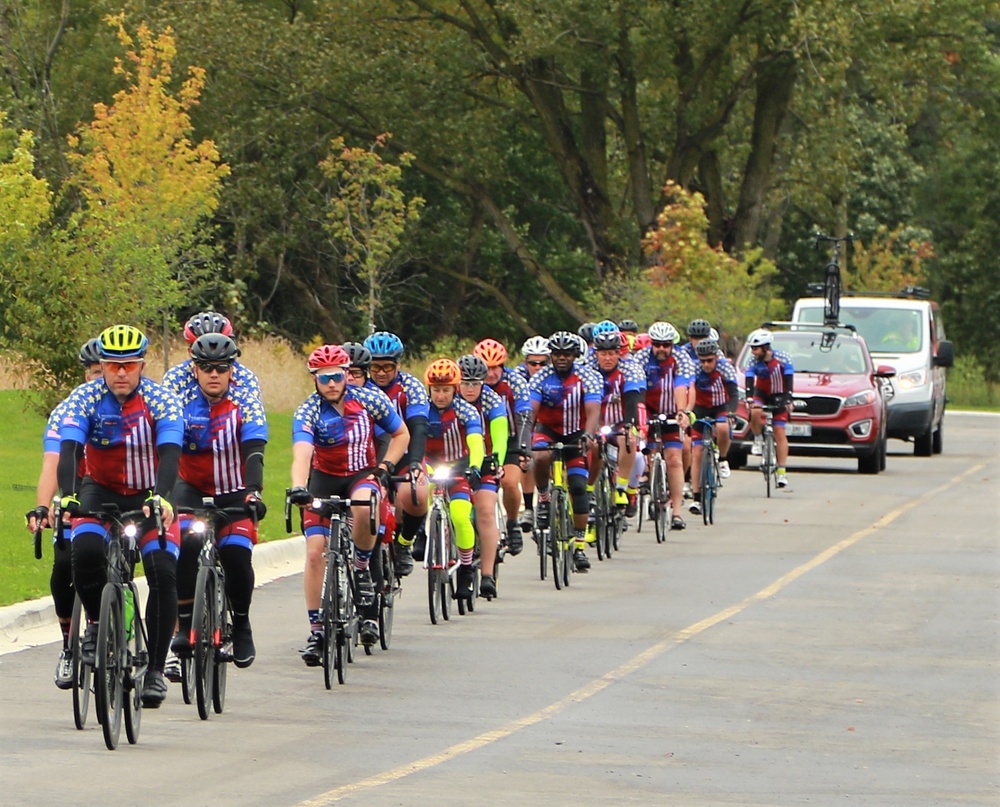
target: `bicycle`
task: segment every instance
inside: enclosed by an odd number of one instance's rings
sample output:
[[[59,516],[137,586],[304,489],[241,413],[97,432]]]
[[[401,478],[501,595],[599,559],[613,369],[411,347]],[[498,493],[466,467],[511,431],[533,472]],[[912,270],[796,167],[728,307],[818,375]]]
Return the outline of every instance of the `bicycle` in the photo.
[[[428,603],[430,620],[435,626],[440,620],[449,621],[449,601],[456,598],[459,614],[464,615],[466,611],[473,612],[478,592],[478,564],[474,563],[475,577],[470,597],[455,597],[456,587],[455,578],[459,568],[457,547],[450,515],[449,483],[454,479],[450,466],[441,465],[434,469],[431,475],[431,502],[427,513],[426,528],[427,543],[424,558],[424,566],[428,575]]]
[[[550,562],[555,587],[558,591],[570,584],[570,576],[573,569],[572,547],[570,545],[574,540],[571,523],[564,454],[570,446],[562,442],[556,442],[546,448],[553,456],[550,470],[551,486],[548,527],[543,530],[536,530],[540,564],[540,577],[544,581],[547,575],[547,568]]]
[[[662,433],[664,427],[677,424],[675,420],[669,419],[666,415],[660,414],[649,423],[649,443],[651,447],[648,477],[648,515],[654,526],[656,542],[661,543],[665,542],[669,530],[672,513],[668,490],[668,482],[666,462],[663,456]]]
[[[840,237],[827,236],[820,233],[815,233],[815,247],[818,248],[821,242],[828,242],[832,244],[832,253],[830,262],[826,266],[823,286],[824,306],[824,324],[828,327],[839,325],[840,299],[842,292],[842,279],[839,260],[841,244],[853,242],[854,238],[853,233],[849,232],[846,236]]]
[[[715,425],[712,419],[706,418],[701,418],[696,421],[703,425],[702,444],[703,448],[699,481],[702,507],[703,522],[706,526],[714,524],[714,510],[719,488],[721,488],[718,450],[715,440]]]
[[[777,480],[777,459],[773,420],[774,412],[783,410],[783,406],[777,409],[763,405],[764,419],[761,435],[762,439],[760,468],[765,478],[767,498],[771,498],[772,483],[776,488]]]
[[[145,626],[140,614],[138,591],[133,578],[138,553],[136,543],[138,525],[147,518],[141,510],[122,512],[116,504],[103,504],[100,512],[91,516],[110,524],[109,537],[105,547],[107,563],[107,581],[102,592],[99,615],[93,675],[95,680],[95,708],[107,749],[117,749],[123,717],[129,745],[138,742],[142,711],[142,681],[148,667],[147,639]],[[161,545],[165,545],[165,536],[159,514],[159,502],[154,499],[150,506],[155,514]]]
[[[626,450],[631,452],[632,446],[625,431],[620,430],[621,423],[614,427],[604,426],[599,430],[598,443],[602,466],[594,486],[595,506],[596,547],[599,560],[610,559],[613,551],[619,551],[625,523],[623,509],[616,504],[617,448],[613,439],[626,434]]]
[[[395,602],[402,592],[401,579],[396,575],[394,530],[384,529],[384,523],[380,523],[380,527],[383,531],[378,542],[373,558],[379,574],[376,590],[379,606],[378,611],[379,643],[382,650],[387,651],[390,647],[394,617]],[[413,505],[417,503],[415,474],[411,469],[407,474],[399,476],[390,476],[386,481],[386,503],[391,505],[395,500],[395,484],[402,482],[409,482]],[[370,645],[364,645],[365,652],[370,655],[374,651]]]
[[[213,710],[217,714],[223,713],[225,702],[228,664],[232,661],[232,610],[225,588],[225,573],[218,555],[216,544],[217,522],[221,519],[244,518],[246,514],[244,507],[216,508],[213,497],[206,497],[200,510],[179,510],[194,515],[190,531],[202,539],[194,596],[190,634],[191,654],[181,659],[182,687],[189,695],[192,682],[199,716],[203,720],[207,720]]]
[[[353,661],[353,650],[357,642],[360,621],[357,605],[360,600],[355,584],[353,570],[353,539],[346,519],[350,506],[368,506],[370,510],[370,529],[374,534],[377,530],[378,496],[373,490],[368,501],[337,497],[316,497],[305,506],[329,518],[326,547],[324,551],[325,570],[322,588],[320,616],[323,627],[323,652],[321,662],[324,673],[324,687],[331,690],[334,671],[339,685],[346,683],[346,666]],[[292,531],[290,489],[286,489],[285,504],[285,522],[287,533]]]

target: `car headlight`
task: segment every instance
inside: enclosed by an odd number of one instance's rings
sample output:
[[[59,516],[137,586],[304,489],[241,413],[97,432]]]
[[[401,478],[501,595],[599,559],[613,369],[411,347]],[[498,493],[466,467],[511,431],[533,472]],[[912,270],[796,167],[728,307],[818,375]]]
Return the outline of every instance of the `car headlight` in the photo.
[[[876,398],[875,393],[871,390],[864,390],[847,398],[844,403],[844,406],[857,406],[869,404],[874,402]]]
[[[911,389],[922,386],[926,383],[926,372],[922,369],[915,371],[909,372],[902,374],[897,377],[896,381],[901,389]]]

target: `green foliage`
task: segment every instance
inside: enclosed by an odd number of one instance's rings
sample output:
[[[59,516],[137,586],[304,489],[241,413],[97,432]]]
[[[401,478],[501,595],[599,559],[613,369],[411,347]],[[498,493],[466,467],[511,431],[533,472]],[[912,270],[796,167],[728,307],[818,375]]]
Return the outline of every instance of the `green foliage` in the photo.
[[[950,408],[958,409],[969,408],[994,409],[1000,407],[1000,383],[988,379],[983,365],[971,354],[957,355],[953,368],[948,370],[947,389]]]

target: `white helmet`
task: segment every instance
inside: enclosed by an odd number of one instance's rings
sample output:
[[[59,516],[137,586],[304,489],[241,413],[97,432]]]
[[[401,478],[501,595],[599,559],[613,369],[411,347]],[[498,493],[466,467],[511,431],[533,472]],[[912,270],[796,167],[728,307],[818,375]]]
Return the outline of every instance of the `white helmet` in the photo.
[[[527,339],[522,346],[521,351],[524,356],[533,355],[550,355],[551,351],[549,347],[547,338],[537,335]]]
[[[759,329],[750,333],[747,339],[748,345],[752,348],[770,345],[773,340],[773,334],[768,329]]]
[[[577,334],[577,338],[580,346],[579,355],[584,357],[588,354],[589,346],[585,338]]]
[[[650,339],[655,342],[667,342],[676,343],[679,339],[679,334],[675,327],[668,322],[662,321],[657,321],[650,325],[648,332]]]
[[[717,342],[721,339],[718,332],[714,327],[710,329],[708,338]]]

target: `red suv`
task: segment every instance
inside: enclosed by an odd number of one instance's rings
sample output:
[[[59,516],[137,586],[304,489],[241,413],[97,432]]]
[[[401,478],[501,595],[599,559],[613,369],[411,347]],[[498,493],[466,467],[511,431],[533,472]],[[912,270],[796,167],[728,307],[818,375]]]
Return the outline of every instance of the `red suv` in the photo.
[[[790,355],[794,369],[793,410],[786,427],[791,455],[810,456],[857,457],[859,473],[876,474],[885,469],[887,433],[886,401],[892,397],[892,386],[888,379],[895,375],[894,367],[875,366],[864,339],[850,328],[825,329],[815,326],[791,325],[788,330],[774,330],[776,323],[769,323],[774,339],[772,347]],[[746,463],[752,444],[745,401],[741,401],[732,429],[733,443],[729,453],[730,465],[740,467]],[[751,359],[749,346],[744,344],[736,363],[740,375],[741,395],[744,383],[742,370]]]

